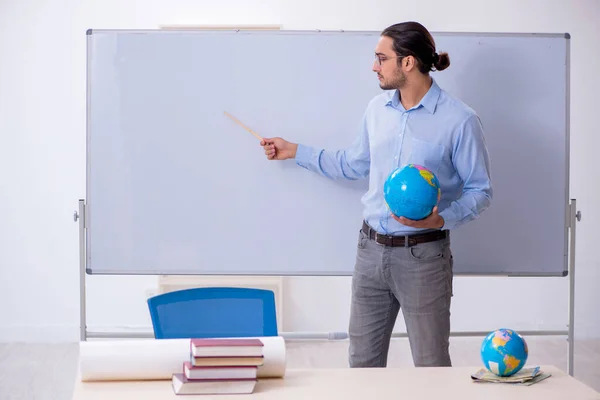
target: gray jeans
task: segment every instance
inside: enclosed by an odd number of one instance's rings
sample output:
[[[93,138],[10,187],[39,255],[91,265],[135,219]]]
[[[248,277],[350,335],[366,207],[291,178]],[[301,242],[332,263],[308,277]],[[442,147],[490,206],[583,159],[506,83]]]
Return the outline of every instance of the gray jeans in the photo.
[[[361,230],[359,234],[356,262],[352,280],[352,296],[349,329],[349,367],[386,367],[391,333],[401,306],[408,335],[414,365],[418,367],[423,366],[452,366],[449,354],[450,308],[452,294],[453,262],[450,246],[450,238],[415,245],[411,247],[390,247],[381,245],[369,238]]]

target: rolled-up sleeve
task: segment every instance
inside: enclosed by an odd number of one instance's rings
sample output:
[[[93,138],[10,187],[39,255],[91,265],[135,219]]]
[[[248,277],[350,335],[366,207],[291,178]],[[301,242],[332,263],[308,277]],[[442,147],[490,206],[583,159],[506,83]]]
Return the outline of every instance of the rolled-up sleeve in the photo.
[[[353,180],[368,177],[370,169],[370,154],[368,133],[364,117],[359,134],[349,148],[342,150],[327,150],[299,144],[296,152],[295,161],[300,166],[318,174],[334,180],[342,179]]]

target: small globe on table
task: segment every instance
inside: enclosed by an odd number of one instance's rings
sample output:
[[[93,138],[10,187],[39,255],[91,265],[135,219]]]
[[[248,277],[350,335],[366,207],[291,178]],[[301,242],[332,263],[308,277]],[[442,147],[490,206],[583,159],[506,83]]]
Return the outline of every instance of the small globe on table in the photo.
[[[510,376],[516,373],[522,369],[526,362],[528,357],[528,347],[526,341],[520,334],[513,330],[509,329],[498,329],[488,334],[483,340],[480,351],[482,360],[486,368],[491,372],[499,376]]]
[[[433,209],[439,202],[441,195],[441,191],[439,181],[433,172],[422,166],[414,164],[409,164],[404,167],[395,170],[389,175],[384,184],[384,198],[388,207],[393,214],[399,217],[404,217],[413,220],[420,220],[425,218],[430,215]]]

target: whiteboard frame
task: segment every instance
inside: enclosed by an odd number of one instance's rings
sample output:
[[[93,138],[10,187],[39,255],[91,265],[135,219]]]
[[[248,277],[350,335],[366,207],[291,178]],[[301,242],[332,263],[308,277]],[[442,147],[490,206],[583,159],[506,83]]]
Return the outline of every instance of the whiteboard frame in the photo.
[[[483,274],[478,272],[455,271],[456,276],[493,276],[548,277],[567,276],[569,271],[569,221],[570,215],[569,204],[570,170],[570,33],[524,33],[512,32],[508,33],[490,32],[431,32],[435,36],[452,36],[503,37],[531,37],[566,38],[566,55],[565,118],[565,187],[563,200],[565,207],[565,218],[563,226],[563,268],[559,273],[550,271],[528,272],[496,272]],[[283,30],[273,26],[238,27],[232,26],[184,26],[180,29],[174,26],[167,26],[156,29],[88,29],[86,35],[88,40],[87,53],[87,60],[91,59],[89,37],[95,32],[155,33],[159,31],[165,34],[178,34],[191,31],[206,32],[229,32],[233,33],[253,31],[273,31],[280,35],[301,35],[312,32],[333,33],[348,32],[354,34],[366,34],[371,35],[378,32],[367,30]],[[86,199],[90,199],[90,176],[91,172],[90,153],[90,139],[91,123],[89,117],[91,113],[91,78],[91,67],[88,61],[86,78],[87,84],[86,109]],[[336,272],[332,271],[309,271],[305,273],[294,271],[276,273],[281,276],[347,276],[351,273],[347,271]],[[159,271],[123,272],[119,270],[107,270],[97,271],[87,268],[87,273],[102,275],[150,275],[163,274]],[[215,269],[199,271],[197,275],[243,275],[249,273],[244,271],[224,271]],[[189,271],[174,271],[167,274],[172,275],[188,275],[194,273]],[[275,274],[270,271],[255,271],[251,274],[269,276]]]
[[[566,136],[565,201],[567,206],[565,212],[565,237],[569,239],[565,241],[565,269],[562,277],[568,276],[569,282],[569,298],[567,331],[520,331],[525,335],[567,335],[568,345],[568,373],[573,377],[574,365],[574,317],[575,271],[576,225],[581,219],[581,213],[577,208],[576,199],[569,199],[570,177],[570,39],[567,43],[566,62]],[[153,337],[152,333],[136,333],[132,334],[114,333],[96,333],[87,331],[86,316],[86,274],[93,274],[86,266],[87,208],[85,199],[78,199],[79,208],[74,213],[74,221],[79,223],[80,289],[80,338],[83,342],[89,338],[148,338]],[[571,37],[569,33],[558,34],[554,33],[530,33],[468,32],[431,32],[437,36],[459,35],[493,36],[514,36],[563,37],[567,39]],[[86,101],[86,197],[89,192],[89,180],[90,166],[89,162],[90,98],[88,94]],[[143,33],[156,31],[156,29],[101,29],[95,30],[89,29],[86,33],[88,39],[92,32],[113,31],[139,32]],[[459,274],[477,276],[515,276],[556,277],[556,275],[482,274]],[[451,336],[483,336],[489,332],[451,332]],[[311,338],[335,339],[337,335],[330,333],[304,335]],[[86,71],[87,94],[90,90],[90,68],[89,62]],[[303,334],[287,333],[281,335],[290,338],[303,338]],[[282,32],[294,34],[310,32],[305,30],[281,31]],[[407,337],[406,333],[393,333],[392,337]],[[317,29],[316,32],[344,32],[344,30],[334,31],[335,30],[324,31]],[[350,31],[354,33],[371,33],[374,31]],[[105,273],[109,275],[132,275],[130,274]],[[210,273],[204,272],[197,275],[218,275]],[[89,46],[87,46],[87,55],[89,60]],[[176,29],[164,31],[179,32]],[[316,276],[322,274],[311,274],[308,276]],[[231,29],[236,32],[241,29]],[[224,275],[221,271],[219,275]]]

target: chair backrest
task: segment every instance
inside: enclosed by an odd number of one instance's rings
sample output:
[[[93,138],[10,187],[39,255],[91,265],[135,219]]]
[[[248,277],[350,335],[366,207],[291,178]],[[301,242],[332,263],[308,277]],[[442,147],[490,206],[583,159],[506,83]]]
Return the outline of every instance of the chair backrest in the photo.
[[[147,301],[154,331],[155,339],[186,338],[229,337],[278,336],[274,293],[269,290],[249,288],[217,287],[205,287],[188,289],[165,293],[149,298]]]

